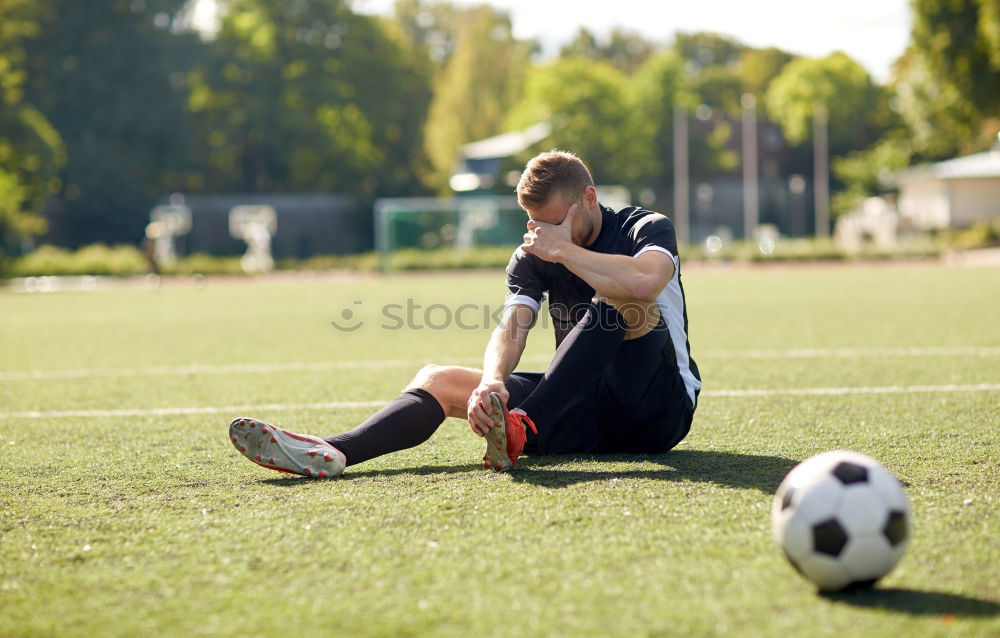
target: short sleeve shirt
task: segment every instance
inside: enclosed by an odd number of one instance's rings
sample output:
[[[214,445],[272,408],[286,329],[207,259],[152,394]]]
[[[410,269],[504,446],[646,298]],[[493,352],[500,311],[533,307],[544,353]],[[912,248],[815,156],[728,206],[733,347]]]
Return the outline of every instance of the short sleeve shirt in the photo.
[[[506,305],[523,304],[533,308],[537,314],[543,300],[547,295],[550,315],[555,329],[557,346],[585,313],[594,295],[594,289],[562,265],[545,261],[518,248],[512,256],[507,267],[507,294]],[[627,207],[617,211],[601,205],[602,225],[598,237],[587,249],[598,253],[636,256],[649,251],[658,251],[669,255],[677,266],[678,249],[673,224],[664,215],[636,207]]]

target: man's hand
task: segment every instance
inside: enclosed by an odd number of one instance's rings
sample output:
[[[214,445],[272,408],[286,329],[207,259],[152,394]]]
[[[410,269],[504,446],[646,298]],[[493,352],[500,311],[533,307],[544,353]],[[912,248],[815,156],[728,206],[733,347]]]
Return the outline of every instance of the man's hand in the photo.
[[[494,424],[490,414],[492,410],[492,403],[489,397],[490,392],[498,394],[502,402],[506,405],[510,395],[502,381],[484,379],[469,397],[467,408],[467,417],[473,431],[479,436],[484,436]]]
[[[526,252],[549,262],[557,261],[561,251],[568,245],[572,245],[573,241],[572,234],[573,222],[578,211],[577,203],[573,203],[569,208],[564,220],[558,224],[552,224],[530,220],[527,225],[529,231],[524,234],[522,249]]]

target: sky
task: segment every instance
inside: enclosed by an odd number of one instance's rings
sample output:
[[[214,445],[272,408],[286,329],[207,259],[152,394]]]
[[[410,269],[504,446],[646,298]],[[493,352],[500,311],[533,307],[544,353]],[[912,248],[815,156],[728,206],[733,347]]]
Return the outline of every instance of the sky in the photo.
[[[818,58],[842,50],[863,65],[879,83],[889,80],[891,65],[904,51],[908,43],[911,22],[909,0],[842,0],[818,2],[807,0],[619,0],[450,0],[455,5],[489,4],[510,14],[515,37],[539,40],[547,54],[554,54],[584,26],[599,37],[608,33],[614,25],[637,32],[647,39],[663,44],[670,42],[676,32],[712,31],[732,37],[748,45],[759,48],[773,46],[801,55]],[[360,13],[391,15],[394,0],[354,0],[353,7]]]

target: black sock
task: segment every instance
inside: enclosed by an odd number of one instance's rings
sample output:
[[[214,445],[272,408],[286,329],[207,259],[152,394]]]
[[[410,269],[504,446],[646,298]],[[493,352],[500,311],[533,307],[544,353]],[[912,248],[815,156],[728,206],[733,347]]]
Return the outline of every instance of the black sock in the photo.
[[[539,426],[551,422],[558,417],[567,399],[575,394],[578,389],[603,371],[613,361],[623,342],[626,330],[624,320],[614,307],[604,301],[594,301],[581,320],[562,341],[541,381],[532,392],[518,407],[525,411]]]
[[[439,402],[426,390],[418,388],[406,391],[364,422],[348,432],[324,439],[347,456],[347,465],[353,465],[389,453],[416,446],[430,438],[446,416]]]

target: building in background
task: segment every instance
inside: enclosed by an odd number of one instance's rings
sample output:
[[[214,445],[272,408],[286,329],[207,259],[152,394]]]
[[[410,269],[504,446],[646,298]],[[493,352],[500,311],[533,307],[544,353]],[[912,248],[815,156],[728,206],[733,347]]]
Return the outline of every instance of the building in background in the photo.
[[[966,228],[981,220],[1000,217],[1000,141],[990,150],[985,152],[936,163],[917,166],[901,172],[895,176],[894,182],[899,191],[898,206],[900,216],[917,230],[930,230],[949,227]]]

